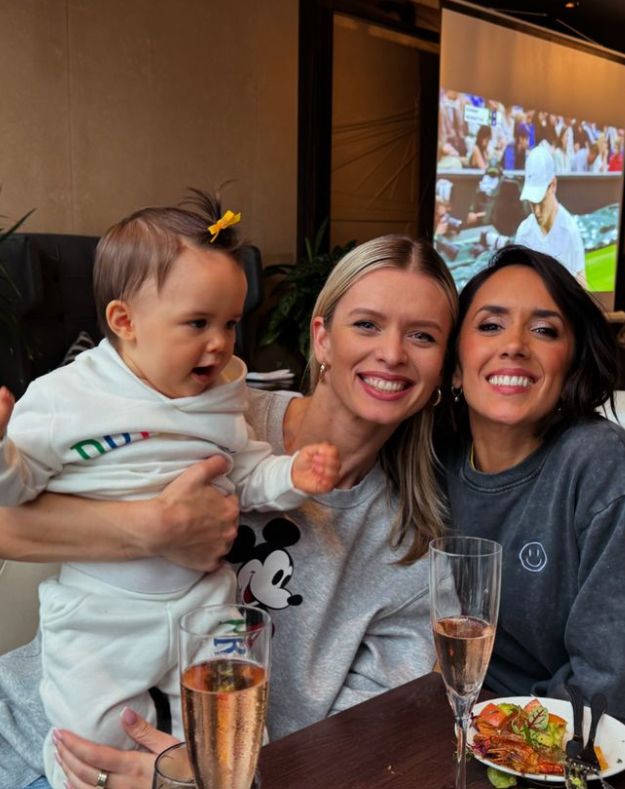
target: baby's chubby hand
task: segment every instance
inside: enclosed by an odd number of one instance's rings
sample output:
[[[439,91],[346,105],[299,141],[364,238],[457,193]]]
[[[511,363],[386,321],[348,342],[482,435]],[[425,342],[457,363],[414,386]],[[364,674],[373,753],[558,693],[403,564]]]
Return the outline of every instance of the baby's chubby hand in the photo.
[[[0,389],[0,440],[4,437],[15,402],[15,400],[12,394],[6,387],[2,386]]]
[[[333,445],[327,442],[317,444],[307,445],[300,450],[295,458],[292,468],[292,481],[296,488],[308,494],[324,493],[334,489],[339,479],[340,469],[340,457],[338,449]]]

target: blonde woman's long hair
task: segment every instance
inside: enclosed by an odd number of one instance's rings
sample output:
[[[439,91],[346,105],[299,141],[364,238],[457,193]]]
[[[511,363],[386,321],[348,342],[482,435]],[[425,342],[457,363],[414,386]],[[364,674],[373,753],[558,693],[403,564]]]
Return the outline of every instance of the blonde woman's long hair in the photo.
[[[436,457],[433,445],[433,407],[429,405],[400,424],[380,452],[379,461],[389,483],[389,493],[397,498],[398,506],[390,537],[392,547],[409,546],[398,563],[411,564],[426,552],[429,541],[444,532],[447,509],[436,478]],[[404,235],[386,235],[364,243],[351,251],[336,264],[318,297],[311,318],[322,317],[326,328],[330,326],[338,302],[354,283],[366,274],[378,269],[393,268],[421,273],[431,278],[440,285],[448,300],[452,321],[457,321],[458,299],[456,288],[450,273],[440,256],[428,242],[414,240]],[[314,390],[319,380],[320,365],[312,349],[309,361],[310,391]]]

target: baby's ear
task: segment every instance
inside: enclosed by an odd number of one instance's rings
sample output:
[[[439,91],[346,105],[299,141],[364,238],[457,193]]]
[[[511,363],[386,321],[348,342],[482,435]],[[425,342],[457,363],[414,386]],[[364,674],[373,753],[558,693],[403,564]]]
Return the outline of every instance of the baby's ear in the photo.
[[[125,341],[129,341],[135,339],[135,331],[130,308],[126,301],[119,300],[113,300],[107,305],[105,314],[108,326],[115,335],[120,339]]]

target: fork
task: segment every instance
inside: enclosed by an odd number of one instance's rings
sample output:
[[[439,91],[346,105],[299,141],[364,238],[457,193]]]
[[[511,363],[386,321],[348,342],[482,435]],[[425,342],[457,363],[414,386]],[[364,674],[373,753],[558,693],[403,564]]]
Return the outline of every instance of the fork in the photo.
[[[604,694],[600,693],[595,693],[591,700],[591,723],[588,740],[585,747],[579,755],[579,759],[591,765],[591,770],[599,779],[602,789],[614,789],[600,774],[600,766],[594,748],[594,742],[597,726],[600,719],[607,708],[607,700]]]
[[[571,683],[565,686],[571,702],[573,714],[573,735],[566,745],[565,773],[564,777],[566,789],[587,789],[586,776],[590,769],[589,765],[582,764],[578,758],[584,747],[583,732],[583,696],[579,687]]]
[[[598,772],[600,767],[594,748],[594,742],[598,723],[607,707],[607,699],[605,695],[601,693],[595,693],[591,700],[591,722],[588,739],[586,745],[577,757],[580,761],[590,765],[594,770]]]
[[[581,781],[581,786],[586,786],[586,779],[589,773],[593,773],[599,780],[603,789],[613,789],[608,782],[603,779],[600,773],[600,766],[594,748],[594,741],[598,723],[607,707],[607,699],[603,693],[595,693],[591,700],[591,721],[588,740],[583,749],[578,742],[567,744],[567,777],[572,778],[571,788]],[[574,698],[575,692],[570,694],[574,709],[576,705],[580,701],[580,697]],[[576,687],[570,690],[577,691]]]

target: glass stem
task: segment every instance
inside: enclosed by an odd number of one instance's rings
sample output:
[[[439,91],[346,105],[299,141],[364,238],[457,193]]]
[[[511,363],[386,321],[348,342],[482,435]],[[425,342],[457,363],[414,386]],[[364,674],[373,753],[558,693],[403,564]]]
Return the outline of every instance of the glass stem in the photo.
[[[455,789],[466,789],[466,757],[467,735],[469,720],[469,715],[456,718],[456,734],[457,744]]]

